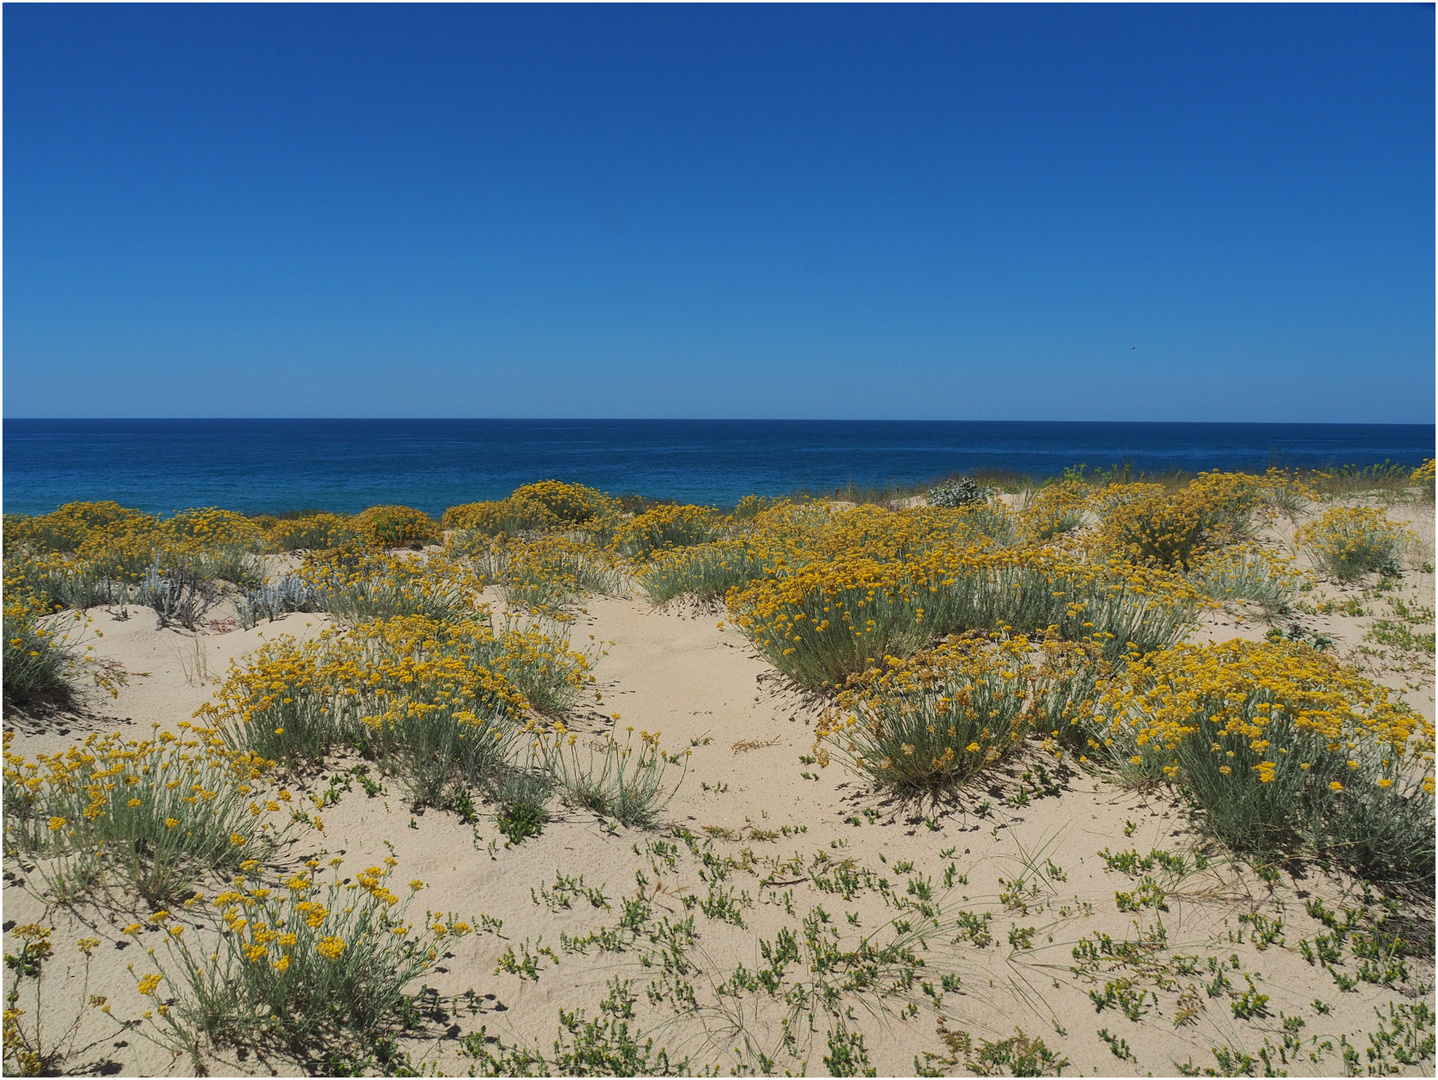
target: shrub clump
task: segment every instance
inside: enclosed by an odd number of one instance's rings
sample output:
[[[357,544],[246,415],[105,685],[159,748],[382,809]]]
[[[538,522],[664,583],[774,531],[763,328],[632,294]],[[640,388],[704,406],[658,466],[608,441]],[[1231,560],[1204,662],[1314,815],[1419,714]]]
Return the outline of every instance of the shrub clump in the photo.
[[[611,542],[612,547],[630,559],[647,559],[658,553],[707,543],[718,538],[722,530],[716,525],[714,512],[708,508],[690,505],[660,505],[635,516],[618,527]]]
[[[419,615],[439,621],[456,621],[471,617],[480,611],[483,581],[470,566],[438,555],[393,554],[361,548],[346,547],[309,555],[294,576],[317,598],[314,604],[341,620],[352,622],[406,615]]]
[[[366,541],[377,547],[421,547],[437,539],[440,532],[438,524],[425,512],[402,506],[386,505],[371,507],[361,512],[354,520],[355,528]]]
[[[505,602],[540,613],[564,616],[564,609],[586,592],[613,594],[620,590],[622,583],[620,568],[613,552],[594,544],[560,535],[552,535],[530,540],[496,541],[475,552],[471,560],[478,573],[487,581],[498,583]]]
[[[275,552],[306,551],[319,551],[337,548],[353,542],[360,534],[355,520],[343,515],[321,512],[275,521],[266,531],[266,542],[268,550]]]
[[[1372,571],[1398,573],[1398,557],[1405,548],[1417,540],[1409,529],[1390,520],[1382,509],[1363,507],[1336,507],[1328,509],[1314,522],[1300,528],[1294,537],[1298,546],[1307,551],[1316,566],[1339,580],[1352,580]]]
[[[1031,727],[1033,717],[1026,708],[1026,698],[1035,688],[1036,670],[1026,657],[1030,643],[1021,637],[1007,641],[947,643],[904,660],[890,655],[882,666],[853,679],[816,730],[816,756],[827,765],[831,746],[845,755],[854,769],[877,781],[903,789],[916,790],[958,784],[1011,754]]]
[[[129,889],[158,903],[183,898],[206,872],[234,870],[246,859],[269,857],[290,827],[289,792],[264,793],[262,779],[273,763],[249,751],[228,749],[217,731],[184,724],[181,736],[163,730],[147,741],[95,735],[62,754],[39,756],[33,763],[6,750],[4,776],[7,789],[5,847],[44,861],[39,870],[54,896],[70,898],[103,885],[107,874],[118,873]]]
[[[221,731],[230,745],[297,767],[316,766],[341,745],[355,745],[402,781],[417,804],[447,806],[458,787],[484,786],[501,768],[529,709],[557,714],[571,706],[588,683],[589,657],[567,648],[565,642],[530,630],[495,633],[486,618],[436,620],[413,614],[327,632],[303,644],[288,635],[265,645],[245,665],[236,667],[201,714]]]
[[[586,744],[582,755],[577,744],[580,736],[568,732],[562,722],[556,723],[553,731],[539,739],[547,770],[567,802],[629,826],[651,828],[682,782],[691,750],[681,756],[668,756],[659,748],[659,732],[640,731],[640,746],[633,745],[633,727],[626,728],[626,740],[621,744],[612,732]],[[664,781],[667,767],[682,763],[681,775],[671,786]]]
[[[552,514],[558,526],[591,529],[597,529],[617,517],[619,510],[618,502],[604,493],[584,485],[566,483],[555,480],[546,480],[521,486],[512,493],[511,499],[539,502]]]
[[[1304,844],[1371,877],[1433,880],[1434,728],[1428,720],[1332,657],[1299,643],[1230,641],[1204,646],[1182,645],[1133,662],[1100,699],[1100,713],[1109,725],[1108,750],[1122,757],[1137,776],[1173,782],[1202,808],[1205,828],[1236,849],[1272,852]]]
[[[515,494],[503,500],[476,502],[448,508],[443,515],[442,524],[445,529],[474,537],[517,536],[527,533],[541,532],[556,526],[560,519],[543,501],[523,494]]]
[[[766,573],[766,564],[748,542],[734,540],[721,540],[715,542],[657,553],[643,568],[639,581],[651,603],[660,604],[681,595],[690,595],[702,601],[722,600],[731,589],[743,589]]]
[[[46,515],[5,515],[3,532],[4,552],[8,557],[14,550],[23,549],[33,552],[75,553],[92,532],[106,529],[133,518],[149,518],[143,512],[123,507],[112,501],[69,503]]]
[[[218,946],[210,951],[168,911],[155,912],[148,921],[166,934],[163,948],[148,950],[158,971],[135,975],[138,994],[170,1002],[143,1015],[154,1041],[198,1058],[197,1036],[222,1044],[276,1044],[304,1055],[320,1052],[339,1043],[372,1043],[382,1032],[402,1026],[406,987],[434,965],[450,941],[472,932],[470,924],[433,912],[411,922],[406,909],[425,883],[410,881],[402,899],[390,887],[397,860],[359,870],[352,885],[339,880],[341,858],[330,859],[331,881],[321,885],[317,859],[284,877],[267,881],[253,861],[209,904],[221,922]],[[127,931],[138,939],[143,927],[132,923]]]
[[[964,476],[929,490],[926,499],[927,506],[935,508],[958,508],[984,504],[990,496],[992,490],[978,483],[970,477]]]
[[[1128,484],[1111,486],[1103,495],[1103,520],[1099,537],[1106,548],[1136,562],[1155,564],[1165,568],[1188,570],[1195,558],[1220,546],[1250,537],[1263,506],[1264,480],[1247,474],[1210,472],[1203,474],[1186,486],[1172,492],[1160,484]]]

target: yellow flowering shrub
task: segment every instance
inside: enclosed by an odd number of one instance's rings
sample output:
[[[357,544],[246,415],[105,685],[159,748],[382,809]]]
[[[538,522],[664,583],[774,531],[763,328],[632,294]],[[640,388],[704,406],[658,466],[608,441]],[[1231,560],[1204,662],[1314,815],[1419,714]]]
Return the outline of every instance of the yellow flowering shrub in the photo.
[[[1404,526],[1391,521],[1382,509],[1367,507],[1331,507],[1316,520],[1301,527],[1295,535],[1295,543],[1308,553],[1317,567],[1339,580],[1350,580],[1375,570],[1397,570],[1397,559],[1405,548],[1417,541],[1415,535]]]
[[[101,886],[106,872],[118,872],[132,889],[151,900],[162,901],[184,896],[207,871],[232,869],[248,858],[269,857],[290,828],[290,813],[275,796],[264,777],[272,763],[252,753],[230,749],[216,730],[183,724],[180,736],[164,730],[145,740],[95,735],[61,754],[39,755],[32,761],[5,750],[6,846],[42,860],[40,872],[55,895],[68,896]]]
[[[1019,637],[1000,641],[960,641],[945,643],[907,658],[886,656],[882,665],[852,679],[816,729],[816,756],[827,765],[830,747],[845,755],[854,769],[878,781],[904,789],[923,789],[960,783],[1012,753],[1032,726],[1034,716],[1027,707],[1036,686],[1037,670],[1029,660],[1029,641]]]
[[[483,580],[470,565],[444,556],[397,553],[342,547],[308,554],[294,576],[323,597],[325,609],[336,618],[350,622],[401,615],[419,615],[438,620],[460,620],[482,614]]]
[[[340,743],[357,742],[387,770],[398,773],[418,803],[443,806],[454,784],[481,784],[505,759],[523,719],[530,710],[563,712],[589,683],[590,658],[568,648],[564,641],[532,630],[509,629],[497,635],[487,620],[439,621],[417,616],[403,616],[328,632],[303,644],[288,636],[268,643],[241,665],[235,665],[214,698],[196,714],[222,730],[231,744],[295,765],[316,765]]]
[[[262,548],[264,541],[262,530],[254,520],[235,512],[212,507],[182,511],[163,522],[163,530],[167,539],[180,549],[193,552],[208,551],[233,546],[256,550]]]
[[[838,686],[890,655],[903,656],[947,634],[1009,628],[1020,633],[1041,633],[1051,627],[1068,640],[1102,638],[1110,661],[1126,652],[1130,644],[1145,652],[1177,641],[1191,621],[1197,596],[1189,583],[1160,569],[1082,560],[1049,548],[997,550],[960,539],[913,556],[903,552],[888,558],[885,544],[876,544],[880,558],[863,549],[827,560],[784,569],[727,596],[732,621],[752,639],[770,662],[797,682],[811,687]]]
[[[343,515],[328,513],[318,513],[274,521],[264,532],[268,551],[285,552],[301,550],[318,551],[334,549],[353,541],[360,535],[354,520]]]
[[[608,495],[590,487],[553,480],[545,480],[520,486],[511,495],[510,499],[535,501],[545,506],[553,515],[560,526],[593,527],[602,522],[617,517],[619,504]]]
[[[1429,458],[1413,471],[1409,479],[1409,484],[1423,488],[1429,499],[1433,498],[1435,487],[1435,478],[1438,474],[1435,470],[1438,465],[1433,458]]]
[[[1200,474],[1193,482],[1173,492],[1158,484],[1121,484],[1104,490],[1099,500],[1102,511],[1101,540],[1107,548],[1133,561],[1186,570],[1197,556],[1224,544],[1248,537],[1263,510],[1264,480],[1247,474],[1211,472]]]
[[[1132,662],[1102,697],[1099,710],[1108,725],[1107,751],[1119,758],[1127,756],[1140,774],[1174,780],[1203,808],[1205,825],[1224,841],[1240,848],[1270,849],[1301,840],[1325,847],[1347,862],[1373,870],[1385,859],[1403,865],[1432,861],[1434,727],[1423,716],[1327,654],[1293,642],[1249,642],[1237,639],[1210,645],[1182,645]]]
[[[721,534],[713,509],[698,506],[670,504],[657,506],[633,517],[617,527],[611,540],[611,547],[632,559],[646,559],[659,552],[702,544],[716,539]]]
[[[159,519],[143,515],[135,515],[91,531],[77,550],[78,557],[97,574],[122,582],[133,583],[141,581],[155,561],[157,553],[170,538]]]
[[[660,604],[681,595],[690,595],[702,601],[722,600],[729,590],[746,586],[764,574],[768,568],[752,544],[744,540],[722,540],[709,543],[655,553],[639,572],[639,581],[651,603]]]
[[[1042,543],[1080,528],[1086,523],[1089,507],[1089,498],[1082,484],[1073,480],[1066,480],[1039,489],[1018,514],[1023,536],[1030,541]]]
[[[366,541],[377,547],[420,547],[440,538],[440,527],[427,513],[404,506],[383,505],[371,507],[361,512],[354,520],[354,527]]]
[[[619,591],[622,581],[620,565],[613,552],[596,544],[562,535],[548,535],[529,540],[498,540],[473,554],[472,564],[485,580],[497,583],[506,602],[551,617],[568,618],[563,609],[588,591],[611,594]]]
[[[109,528],[129,519],[148,516],[139,511],[123,507],[112,501],[67,503],[52,513],[43,515],[5,515],[3,524],[4,552],[8,556],[15,550],[22,548],[33,553],[59,552],[75,553],[93,531]]]
[[[445,511],[442,521],[444,529],[470,533],[480,538],[543,531],[559,524],[560,518],[546,503],[529,495],[517,493],[503,500],[470,503],[452,507]]]
[[[730,516],[731,520],[735,522],[743,522],[751,520],[764,511],[772,509],[787,502],[784,498],[762,496],[755,494],[745,496],[739,500]]]
[[[251,1043],[273,1038],[297,1051],[320,1051],[339,1042],[368,1042],[387,1029],[400,1027],[406,989],[434,966],[452,941],[472,932],[472,926],[455,916],[430,913],[411,921],[407,910],[425,883],[412,881],[397,895],[391,884],[397,860],[389,858],[341,880],[341,858],[330,859],[328,881],[322,881],[318,859],[270,879],[250,861],[219,895],[186,908],[191,917],[207,906],[220,922],[219,945],[203,948],[181,919],[168,914],[159,924],[167,930],[163,947],[150,951],[158,971],[135,975],[138,994],[171,1003],[146,1013],[156,1040],[177,1049],[191,1049],[197,1030],[226,1043]]]
[[[55,702],[73,697],[81,686],[81,676],[88,676],[95,686],[114,695],[125,680],[124,673],[94,662],[93,645],[85,642],[93,622],[81,609],[58,615],[56,610],[63,607],[85,608],[97,600],[86,592],[93,582],[73,569],[73,558],[61,554],[37,557],[21,556],[6,563],[4,575],[3,628],[3,693],[6,706],[44,700]]]
[[[1267,618],[1289,614],[1299,592],[1304,588],[1306,574],[1296,568],[1292,559],[1271,549],[1254,544],[1232,546],[1208,553],[1195,559],[1188,576],[1190,581],[1208,598],[1231,607],[1235,605],[1253,605]]]

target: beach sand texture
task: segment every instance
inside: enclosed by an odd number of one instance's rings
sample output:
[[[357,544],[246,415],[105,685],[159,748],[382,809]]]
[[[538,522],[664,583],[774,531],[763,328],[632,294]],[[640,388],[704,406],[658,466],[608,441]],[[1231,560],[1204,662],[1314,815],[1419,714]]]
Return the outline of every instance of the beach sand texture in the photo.
[[[1161,785],[1142,789],[1031,745],[948,797],[903,800],[843,766],[814,762],[815,725],[830,701],[783,678],[719,608],[680,600],[655,608],[632,583],[617,595],[585,597],[571,641],[604,643],[591,693],[564,720],[581,744],[609,730],[659,732],[663,749],[687,756],[687,773],[654,829],[625,828],[554,800],[541,834],[510,845],[482,802],[470,824],[452,812],[413,809],[393,776],[371,794],[345,774],[362,761],[342,753],[319,772],[287,781],[297,801],[335,791],[322,810],[323,833],[305,827],[280,857],[286,874],[308,857],[343,857],[342,879],[396,857],[394,882],[423,881],[408,911],[452,913],[475,931],[449,939],[422,981],[434,994],[388,1051],[420,1068],[458,1075],[518,1044],[545,1056],[534,1070],[656,1067],[661,1046],[670,1068],[884,1075],[1058,1072],[1068,1075],[1167,1075],[1187,1068],[1332,1075],[1380,1068],[1432,1076],[1432,1012],[1414,1044],[1370,1057],[1376,1033],[1434,1002],[1431,902],[1402,907],[1417,940],[1403,976],[1364,980],[1351,945],[1331,964],[1309,960],[1327,912],[1374,910],[1353,878],[1301,859],[1266,874],[1202,836],[1182,800]],[[136,979],[166,955],[166,925],[133,896],[67,907],[42,900],[44,865],[6,850],[4,885],[5,952],[18,954],[17,926],[53,926],[41,1008],[48,1039],[79,1020],[63,1070],[165,1075],[289,1074],[377,1064],[374,1046],[346,1046],[334,1062],[268,1049],[206,1045],[192,1058],[147,1039],[165,1028],[138,1018],[164,1001],[136,993]],[[8,711],[13,754],[59,753],[93,732],[174,730],[214,695],[229,665],[282,635],[311,638],[333,622],[327,614],[292,613],[244,630],[221,603],[200,631],[158,627],[148,609],[94,610],[94,654],[129,674],[115,698],[96,693],[66,712]],[[1411,668],[1362,654],[1378,608],[1359,615],[1335,609],[1302,620],[1432,722],[1434,714],[1432,655]],[[1434,600],[1432,504],[1390,506],[1420,537],[1394,593],[1430,615]],[[586,1030],[562,1017],[575,1010],[639,1037],[628,1057],[565,1058]],[[1270,626],[1255,615],[1212,610],[1188,640],[1262,639]],[[1322,579],[1306,602],[1358,600],[1364,586]],[[1181,856],[1166,870],[1114,863],[1116,854]],[[197,948],[208,949],[217,931],[180,913]],[[1284,522],[1264,534],[1274,545],[1291,545],[1294,525]],[[23,980],[18,1006],[33,1020],[32,980]],[[608,929],[612,946],[573,942]],[[88,966],[76,940],[97,937]]]

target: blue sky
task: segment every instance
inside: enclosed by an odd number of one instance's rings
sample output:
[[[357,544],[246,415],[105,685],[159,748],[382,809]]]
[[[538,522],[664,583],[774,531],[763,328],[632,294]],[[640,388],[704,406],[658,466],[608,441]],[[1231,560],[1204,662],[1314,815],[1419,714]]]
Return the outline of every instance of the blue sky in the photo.
[[[918,7],[4,6],[4,415],[12,416],[538,416],[1431,422],[1434,418],[1434,9],[1430,6]]]

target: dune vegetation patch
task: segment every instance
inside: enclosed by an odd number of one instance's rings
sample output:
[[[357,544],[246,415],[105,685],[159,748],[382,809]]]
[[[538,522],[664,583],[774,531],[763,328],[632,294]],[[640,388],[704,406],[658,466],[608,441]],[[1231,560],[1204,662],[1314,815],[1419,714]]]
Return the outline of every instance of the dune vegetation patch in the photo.
[[[1435,1038],[1432,462],[1422,468],[1148,478],[1076,470],[1049,482],[964,477],[919,491],[744,499],[731,509],[625,497],[548,479],[435,515],[400,506],[251,518],[210,507],[160,518],[103,502],[5,521],[5,888],[7,1072],[581,1075],[718,1074],[1432,1074]],[[181,673],[167,660],[209,648],[229,666]]]

